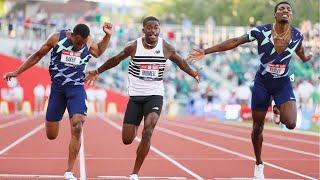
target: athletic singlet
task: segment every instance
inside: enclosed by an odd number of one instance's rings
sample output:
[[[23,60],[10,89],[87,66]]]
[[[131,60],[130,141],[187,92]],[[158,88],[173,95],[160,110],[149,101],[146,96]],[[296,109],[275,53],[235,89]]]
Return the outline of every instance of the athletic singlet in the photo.
[[[129,96],[140,96],[159,95],[164,96],[163,74],[165,69],[166,63],[166,59],[163,52],[163,41],[160,37],[156,46],[152,49],[148,49],[144,48],[141,37],[136,40],[137,44],[136,52],[132,60],[131,58],[129,63],[128,78],[128,92]]]
[[[275,49],[273,39],[271,34],[272,30],[272,24],[268,24],[253,28],[247,33],[249,36],[250,41],[258,40],[258,53],[260,57],[260,61],[261,63],[257,73],[261,76],[268,79],[284,77],[288,76],[288,71],[290,60],[295,51],[301,44],[303,39],[303,35],[296,28],[292,27],[292,37],[287,47],[282,53],[278,54]]]
[[[91,57],[87,44],[85,44],[81,50],[77,51],[73,51],[73,45],[70,39],[67,38],[67,32],[70,30],[61,30],[60,33],[59,41],[53,49],[51,53],[51,59],[49,69],[50,74],[52,83],[59,85],[83,85],[84,81],[85,74],[84,73],[86,66],[88,62]]]

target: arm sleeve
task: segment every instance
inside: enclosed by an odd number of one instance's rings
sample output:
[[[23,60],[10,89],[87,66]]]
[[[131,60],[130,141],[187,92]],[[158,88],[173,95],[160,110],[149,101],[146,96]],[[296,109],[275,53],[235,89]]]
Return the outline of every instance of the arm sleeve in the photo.
[[[255,27],[251,29],[247,32],[248,38],[249,36],[249,41],[253,41],[258,39],[258,35],[260,32],[260,30],[256,27]]]

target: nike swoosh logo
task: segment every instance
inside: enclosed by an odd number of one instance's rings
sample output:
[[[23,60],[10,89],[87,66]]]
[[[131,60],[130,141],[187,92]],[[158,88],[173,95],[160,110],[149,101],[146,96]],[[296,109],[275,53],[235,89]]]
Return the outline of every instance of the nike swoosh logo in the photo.
[[[151,109],[158,110],[160,109],[158,107],[154,107]]]

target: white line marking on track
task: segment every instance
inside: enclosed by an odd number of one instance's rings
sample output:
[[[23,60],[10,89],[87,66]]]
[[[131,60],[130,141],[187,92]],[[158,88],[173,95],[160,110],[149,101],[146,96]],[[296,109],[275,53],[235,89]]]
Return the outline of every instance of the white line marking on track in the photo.
[[[208,123],[211,121],[207,122],[197,122],[197,124],[208,125],[212,125],[216,128],[227,130],[230,130],[236,132],[247,133],[251,133],[251,128],[253,127],[249,127],[247,126],[234,124],[233,122],[222,122],[212,121],[212,123]],[[285,137],[278,135],[271,134],[272,132],[265,131],[264,134],[265,137],[270,137],[283,140],[296,142],[309,144],[316,145],[320,145],[319,140],[318,142],[300,139],[298,138],[292,138],[287,136]],[[291,135],[296,135],[294,134],[301,135],[306,135],[311,136],[308,134],[298,133],[296,133],[300,131],[289,131],[287,132]],[[185,122],[177,121],[176,122],[182,123],[184,124],[195,125],[194,123],[186,121]],[[282,132],[283,132],[280,127],[279,129],[273,129],[273,131]],[[233,128],[234,126],[247,128],[245,129],[243,129]],[[265,129],[268,129],[266,126]]]
[[[81,135],[81,140],[80,153],[79,151],[80,157],[79,159],[80,163],[80,180],[86,180],[86,172],[85,163],[84,148],[84,144],[83,129]]]
[[[204,178],[200,176],[191,170],[187,168],[178,162],[168,156],[164,153],[159,150],[153,146],[151,146],[150,149],[159,155],[173,164],[190,175],[199,180],[204,180]],[[104,121],[117,129],[121,131],[123,129],[119,125],[110,120],[105,120],[103,117],[99,116],[97,117],[101,118]],[[141,139],[136,137],[135,140],[140,142],[141,140]]]
[[[167,176],[169,177],[164,177],[158,176],[160,177],[153,176],[155,177],[151,176],[139,176],[139,179],[169,179],[173,180],[188,179],[184,177],[177,177],[171,176],[173,177]],[[125,176],[98,176],[98,178],[109,179],[129,179],[129,177]]]
[[[224,152],[238,156],[248,160],[255,161],[255,158],[246,155],[241,153],[224,148],[220,146],[215,145],[210,143],[193,138],[189,136],[184,135],[159,126],[155,129],[157,130],[165,133],[168,134],[188,140],[202,145],[216,149],[221,151]],[[299,173],[282,167],[272,164],[273,163],[264,162],[264,164],[279,170],[302,177],[307,179],[316,180],[315,178]]]
[[[176,126],[183,128],[205,133],[215,135],[238,140],[246,142],[251,142],[251,139],[240,137],[232,135],[217,131],[209,129],[202,128],[189,125],[185,125],[178,123],[170,122],[163,122],[161,123],[166,124]],[[311,156],[315,157],[320,158],[320,155],[312,153],[294,149],[286,147],[264,142],[264,146],[266,146],[270,147],[287,151],[305,155]]]
[[[213,178],[211,179],[222,180],[231,180],[229,179],[238,180],[252,180],[252,178],[238,177],[232,177],[228,178]],[[263,180],[300,180],[298,179],[283,179],[279,178],[273,179],[266,178]]]
[[[12,122],[5,123],[0,125],[0,129],[12,126],[17,124],[22,123],[26,121],[27,121],[37,118],[35,117],[27,117],[23,118],[11,121]]]
[[[0,177],[8,178],[12,179],[10,178],[29,178],[27,179],[34,178],[64,178],[64,176],[58,175],[43,175],[27,174],[0,174]]]
[[[28,133],[21,137],[11,144],[5,148],[0,151],[0,155],[4,154],[6,152],[15,146],[22,142],[29,137],[33,135],[45,127],[45,125],[43,122],[42,124],[38,126]]]

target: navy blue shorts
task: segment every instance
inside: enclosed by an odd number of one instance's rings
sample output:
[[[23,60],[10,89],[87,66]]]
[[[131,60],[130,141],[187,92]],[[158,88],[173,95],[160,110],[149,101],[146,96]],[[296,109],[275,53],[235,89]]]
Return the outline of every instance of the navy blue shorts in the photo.
[[[274,99],[276,105],[279,106],[284,103],[290,101],[296,101],[291,82],[289,77],[285,77],[273,79],[265,79],[259,75],[257,74],[254,81],[254,84],[252,92],[252,97],[251,106],[252,110],[259,111],[267,111],[268,108],[271,104],[272,99]]]
[[[66,109],[67,108],[69,114],[69,118],[70,118],[75,114],[81,114],[86,115],[87,111],[87,107],[85,102],[86,98],[86,93],[84,88],[82,85],[72,86],[71,85],[67,86],[61,86],[52,84],[51,89],[51,91],[48,104],[46,116],[46,120],[49,121],[59,121],[61,120]]]

